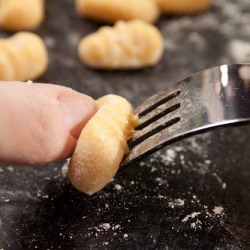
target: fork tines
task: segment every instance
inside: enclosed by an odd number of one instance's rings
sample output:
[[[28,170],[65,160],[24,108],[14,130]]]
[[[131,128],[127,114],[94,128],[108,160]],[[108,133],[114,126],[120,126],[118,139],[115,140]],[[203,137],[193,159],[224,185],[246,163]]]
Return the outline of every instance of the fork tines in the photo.
[[[250,95],[249,86],[250,64],[242,64],[220,65],[194,74],[180,81],[168,86],[148,99],[135,110],[138,115],[141,124],[136,128],[132,139],[128,143],[130,149],[123,159],[122,166],[127,166],[131,163],[144,157],[176,141],[194,134],[198,134],[217,127],[239,124],[250,122]]]
[[[137,108],[138,118],[139,116],[140,123],[135,129],[133,137],[129,142],[129,152],[125,160],[125,165],[127,161],[134,161],[138,155],[141,157],[150,152],[158,146],[157,143],[157,138],[159,134],[162,131],[172,126],[180,121],[179,109],[181,105],[178,97],[179,97],[182,92],[178,90],[166,95],[166,91],[162,91],[156,95],[148,99],[147,101]]]

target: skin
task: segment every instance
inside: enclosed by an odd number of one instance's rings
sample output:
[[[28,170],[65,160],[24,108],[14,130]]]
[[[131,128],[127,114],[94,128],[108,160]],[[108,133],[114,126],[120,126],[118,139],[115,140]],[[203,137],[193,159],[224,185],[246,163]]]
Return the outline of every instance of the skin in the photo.
[[[9,163],[33,165],[52,162],[64,159],[70,156],[74,150],[76,143],[81,131],[88,121],[95,113],[97,109],[95,102],[90,97],[65,87],[51,84],[29,84],[21,82],[0,82],[0,115],[1,119],[0,124],[0,162]]]

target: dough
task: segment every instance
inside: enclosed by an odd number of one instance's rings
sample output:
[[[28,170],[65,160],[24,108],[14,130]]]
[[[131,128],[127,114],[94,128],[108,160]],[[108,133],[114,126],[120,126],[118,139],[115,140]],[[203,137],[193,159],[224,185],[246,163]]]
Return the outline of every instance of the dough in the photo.
[[[0,27],[7,30],[14,31],[29,30],[34,29],[40,25],[44,18],[44,0],[0,0]]]
[[[78,47],[78,53],[81,60],[87,65],[94,68],[111,69],[136,69],[154,65],[159,61],[163,53],[163,39],[159,30],[154,26],[139,20],[136,20],[128,22],[121,21],[117,22],[113,28],[106,26],[101,28],[96,32],[82,39]]]
[[[126,99],[115,95],[108,95],[99,99],[97,102],[99,109],[83,129],[77,143],[77,145],[70,161],[69,168],[69,177],[72,184],[79,190],[88,194],[92,194],[103,188],[114,176],[119,168],[119,166],[127,149],[127,141],[132,135],[133,129],[137,123],[137,120],[133,114],[133,109]]]

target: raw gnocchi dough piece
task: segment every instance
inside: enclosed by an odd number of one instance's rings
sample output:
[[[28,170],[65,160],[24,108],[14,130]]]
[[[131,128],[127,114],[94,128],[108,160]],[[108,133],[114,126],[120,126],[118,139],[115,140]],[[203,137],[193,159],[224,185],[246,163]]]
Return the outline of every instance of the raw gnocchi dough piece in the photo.
[[[169,14],[182,15],[189,14],[193,14],[204,11],[205,10],[211,5],[212,1],[213,0],[155,0],[155,2],[158,6],[160,10],[164,13]]]
[[[87,65],[94,68],[111,69],[132,69],[141,68],[154,65],[159,61],[163,53],[163,39],[159,30],[154,26],[139,20],[136,20],[128,22],[121,21],[117,22],[113,28],[106,26],[101,28],[96,32],[87,36],[80,41],[78,48],[78,53],[81,60]]]
[[[44,18],[44,0],[0,0],[0,27],[5,29],[8,30],[13,31],[30,30],[35,28],[39,26],[43,20]]]
[[[137,123],[137,120],[133,114],[133,109],[127,100],[119,96],[113,95],[108,95],[97,100],[97,102],[99,109],[83,129],[77,143],[77,145],[70,161],[69,168],[69,177],[71,182],[77,189],[90,195],[100,190],[113,178],[116,173],[123,158],[124,154],[127,150],[127,141],[132,135],[133,129]]]
[[[39,76],[44,73],[47,68],[48,64],[48,53],[43,41],[38,35],[28,32],[19,32],[9,38],[5,39],[0,39],[0,80],[15,80],[24,81],[33,79]]]
[[[139,19],[152,23],[156,21],[159,16],[159,11],[157,6],[154,2],[154,0],[76,0],[76,7],[78,12],[82,15],[93,19],[110,23],[113,23],[119,20],[130,21],[128,20]]]

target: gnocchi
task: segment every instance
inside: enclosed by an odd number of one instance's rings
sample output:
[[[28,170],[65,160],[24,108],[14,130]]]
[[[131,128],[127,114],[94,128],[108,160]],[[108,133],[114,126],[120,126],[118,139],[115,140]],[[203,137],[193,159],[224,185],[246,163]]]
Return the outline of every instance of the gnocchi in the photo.
[[[110,23],[113,23],[119,20],[127,21],[135,19],[140,19],[152,23],[156,21],[159,16],[159,11],[157,6],[154,2],[154,0],[106,0],[76,0],[76,7],[78,12],[82,15],[93,19]]]
[[[77,189],[90,195],[98,191],[104,187],[116,173],[123,158],[124,154],[127,150],[127,141],[132,135],[134,126],[137,124],[137,120],[133,113],[133,109],[126,99],[115,95],[107,95],[96,101],[99,109],[95,115],[89,121],[82,131],[77,143],[76,147],[69,164],[69,177],[71,182]]]
[[[29,30],[33,29],[39,26],[42,21],[43,21],[44,17],[44,0],[0,0],[0,27],[4,28],[4,29],[12,31]]]
[[[200,1],[194,0],[155,0],[155,2],[163,13],[181,15],[190,14],[194,14],[203,11],[208,8],[211,4],[212,0],[198,0]]]
[[[157,28],[152,25],[139,20],[136,20],[128,22],[121,21],[117,22],[113,28],[108,26],[100,28],[97,32],[89,35],[81,40],[78,47],[78,53],[81,60],[88,66],[96,68],[109,69],[127,69],[140,68],[156,64],[160,59],[163,53],[163,39],[161,34]]]
[[[46,69],[48,65],[48,53],[46,48],[42,40],[39,36],[29,32],[19,32],[9,38],[5,39],[0,39],[0,80],[17,80],[24,81],[33,79],[41,75]]]

